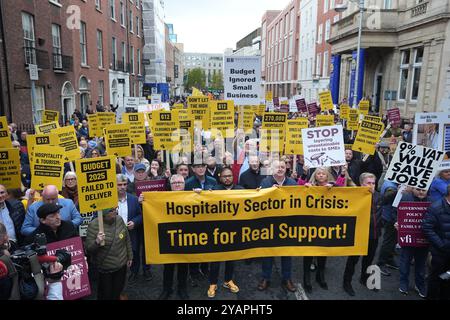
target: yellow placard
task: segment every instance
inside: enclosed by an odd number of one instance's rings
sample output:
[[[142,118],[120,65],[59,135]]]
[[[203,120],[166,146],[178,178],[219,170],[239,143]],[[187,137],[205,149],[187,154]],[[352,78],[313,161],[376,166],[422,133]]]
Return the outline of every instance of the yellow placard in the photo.
[[[233,138],[235,133],[234,128],[235,127],[234,120],[234,101],[230,100],[225,101],[210,101],[210,118],[211,116],[210,127],[214,137]]]
[[[347,130],[358,130],[359,128],[359,111],[356,109],[352,108],[350,109],[349,110],[349,114],[347,124]]]
[[[60,127],[58,122],[54,121],[53,122],[45,123],[46,124],[35,125],[35,130],[36,134],[49,134],[51,131]]]
[[[209,102],[209,98],[205,97],[188,97],[188,109],[190,113],[194,118],[194,122],[195,127],[201,129],[205,130],[209,130],[210,126],[210,117]]]
[[[200,97],[204,96],[202,92],[198,89],[194,87],[192,87],[192,96],[195,97]]]
[[[28,154],[30,162],[31,162],[34,154],[34,148],[36,145],[41,146],[57,146],[58,142],[58,139],[56,135],[52,133],[48,134],[45,134],[27,135],[27,142]]]
[[[340,106],[340,119],[347,120],[348,120],[349,114],[350,106],[346,104],[344,104]]]
[[[20,160],[19,149],[15,148],[0,148],[0,184],[5,186],[6,189],[21,189],[21,171]]]
[[[322,115],[320,114],[316,116],[316,127],[334,126],[335,125],[334,120],[334,115]]]
[[[382,133],[384,129],[384,124],[380,122],[375,122],[363,120],[360,126],[352,148],[353,151],[361,152],[362,153],[371,155],[375,154],[376,145],[379,141]]]
[[[365,115],[364,116],[363,120],[368,121],[380,123],[382,123],[382,118],[377,116]]]
[[[100,128],[97,114],[88,114],[87,117],[88,122],[89,126],[89,137],[101,137],[103,133],[102,129]]]
[[[115,125],[110,125],[105,128],[104,131],[105,142],[107,154],[108,156],[114,155],[117,157],[123,157],[131,155],[131,143],[130,128],[130,124],[113,124]]]
[[[58,111],[50,110],[45,110],[43,111],[42,124],[53,122],[58,122],[59,120],[59,113]],[[81,119],[79,119],[80,121],[81,123]]]
[[[180,104],[174,104],[171,108],[172,110],[179,109],[177,110],[184,109],[184,104],[182,103],[178,103]]]
[[[302,133],[302,129],[308,128],[309,123],[308,118],[299,118],[295,119],[287,120],[286,134],[285,149],[285,154],[298,155],[303,155],[303,146]]]
[[[238,113],[238,128],[244,130],[245,133],[247,133],[251,134],[253,127],[254,122],[255,114],[253,107],[254,106],[240,106],[237,111]]]
[[[52,130],[51,133],[57,135],[57,141],[56,145],[64,148],[66,156],[68,157],[69,161],[74,161],[80,158],[80,151],[76,134],[73,125],[68,127],[64,127]]]
[[[162,110],[157,111],[153,112],[152,121],[153,136],[154,148],[156,150],[163,150],[172,151],[174,147],[178,145],[180,141],[180,130],[178,130],[180,127],[179,110],[174,110],[170,112]]]
[[[134,144],[145,144],[146,142],[146,134],[145,121],[145,117],[144,113],[126,113],[122,115],[123,122],[126,123],[130,124],[131,143]]]
[[[180,151],[184,153],[188,153],[193,151],[193,142],[194,122],[192,116],[189,115],[188,118],[185,118],[181,119],[182,117],[180,116],[179,126],[180,130],[180,143],[178,148],[174,148],[174,151]]]
[[[359,104],[359,110],[361,114],[367,115],[369,112],[370,102],[367,100],[361,100]]]
[[[372,195],[368,188],[286,187],[259,190],[233,190],[196,193],[192,192],[156,192],[144,193],[144,225],[146,260],[148,264],[187,263],[200,262],[238,260],[261,257],[286,256],[355,256],[367,254],[368,245],[371,203]]]
[[[76,170],[78,182],[78,195],[80,210],[81,213],[85,213],[117,207],[118,201],[116,174],[116,164],[115,157],[110,156],[106,157],[76,160]]]
[[[319,93],[319,100],[321,108],[322,111],[329,110],[333,110],[333,103],[332,96],[330,91],[326,91]]]
[[[47,185],[55,185],[60,190],[62,190],[62,184],[64,168],[64,163],[69,161],[65,154],[64,148],[56,146],[34,145],[34,152],[33,161],[30,162],[31,176],[32,176],[31,183],[31,189],[42,190]]]
[[[6,116],[0,116],[0,146],[4,147],[5,148],[10,148],[12,147],[12,143],[10,133]]]
[[[260,132],[260,150],[263,152],[279,152],[283,150],[285,137],[286,128],[287,114],[281,113],[272,113],[264,112],[262,119],[262,126]]]
[[[97,113],[97,116],[100,129],[101,130],[107,126],[116,124],[116,117],[115,113],[111,112],[101,112]]]
[[[265,96],[265,100],[268,101],[272,101],[273,99],[273,92],[271,91],[267,91]]]

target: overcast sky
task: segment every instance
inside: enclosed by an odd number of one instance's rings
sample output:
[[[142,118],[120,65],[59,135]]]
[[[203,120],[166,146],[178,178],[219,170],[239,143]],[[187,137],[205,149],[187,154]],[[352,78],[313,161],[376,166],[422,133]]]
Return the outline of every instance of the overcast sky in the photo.
[[[236,43],[257,28],[261,26],[261,20],[262,16],[266,10],[281,10],[290,3],[290,0],[164,0],[165,6],[165,22],[174,24],[174,32],[178,37],[178,42],[184,43],[184,52],[213,53],[223,53],[226,48],[231,48],[236,49]]]

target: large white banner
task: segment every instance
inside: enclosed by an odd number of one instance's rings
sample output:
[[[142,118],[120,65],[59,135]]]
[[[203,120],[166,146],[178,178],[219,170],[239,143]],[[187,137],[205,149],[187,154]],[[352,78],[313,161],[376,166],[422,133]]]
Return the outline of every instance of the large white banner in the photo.
[[[343,129],[341,125],[334,126],[329,126],[323,127],[302,129],[302,134],[305,164],[311,168],[325,167],[330,166],[338,166],[346,164],[345,155],[345,148],[343,136]]]
[[[231,56],[229,57],[225,57],[224,66],[224,91],[225,93],[224,100],[233,100],[235,105],[259,105],[261,100],[261,57],[257,56],[239,57]]]

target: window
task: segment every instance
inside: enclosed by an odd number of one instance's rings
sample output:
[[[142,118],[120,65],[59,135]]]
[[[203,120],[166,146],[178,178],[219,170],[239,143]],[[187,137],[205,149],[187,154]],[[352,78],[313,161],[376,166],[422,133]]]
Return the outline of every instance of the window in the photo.
[[[110,15],[111,19],[115,20],[115,0],[109,0],[110,8]]]
[[[35,40],[34,27],[34,17],[28,13],[22,12],[22,22],[24,42],[25,64],[36,64]]]
[[[102,80],[101,79],[98,83],[98,100],[102,106],[103,104],[104,106],[104,81]]]
[[[324,77],[328,77],[329,59],[329,55],[328,51],[325,51],[324,54],[323,59],[323,63],[322,76]]]
[[[316,69],[316,74],[317,76],[321,75],[321,68],[322,60],[321,53],[319,53],[317,54]]]
[[[98,59],[98,65],[99,67],[103,67],[103,37],[102,32],[101,30],[97,30],[97,41]]]
[[[130,60],[131,68],[130,72],[133,74],[135,73],[134,56],[134,48],[132,45],[130,48]]]
[[[136,20],[136,35],[139,36],[140,36],[140,19],[137,15]]]
[[[418,48],[414,49],[414,57],[413,70],[412,85],[411,100],[416,101],[417,101],[419,93],[420,82],[421,72],[423,57],[423,47]]]
[[[123,1],[121,1],[120,4],[120,22],[122,26],[125,26],[125,7]]]
[[[129,12],[129,29],[130,33],[134,33],[133,26],[133,14],[131,9]]]
[[[95,6],[97,10],[101,10],[101,0],[96,0],[95,2]]]
[[[291,18],[290,16],[291,21],[290,19],[291,24],[290,29],[291,31],[294,30],[295,26],[295,14],[294,10],[291,10],[290,14]]]
[[[137,63],[138,75],[141,75],[141,52],[139,48],[137,50]]]
[[[125,69],[126,63],[126,47],[125,42],[122,42],[122,58],[121,60],[122,64],[122,68],[118,68],[122,70],[120,71],[126,71],[126,67]]]
[[[83,65],[87,65],[87,52],[86,33],[86,23],[82,22],[81,21],[80,35],[80,39],[81,57],[81,64]]]
[[[117,66],[117,45],[116,38],[114,37],[112,37],[112,69],[115,70],[116,70]]]
[[[320,24],[318,28],[318,38],[317,42],[318,44],[322,44],[322,38],[323,28],[323,24]]]
[[[407,85],[409,73],[409,72],[410,50],[403,50],[405,51],[401,51],[401,58],[400,73],[399,94],[399,100],[406,100]]]
[[[45,108],[45,94],[44,87],[40,86],[36,86],[35,94],[36,92],[35,101],[35,105],[36,119],[39,124],[42,120],[42,114]]]
[[[384,9],[391,9],[392,7],[392,0],[384,0]]]
[[[323,13],[326,13],[328,11],[329,5],[329,0],[324,0],[324,9]]]
[[[290,30],[289,17],[290,17],[289,14],[286,14],[285,17],[285,34],[288,34]]]
[[[330,34],[331,26],[329,18],[326,22],[325,35],[325,40],[328,40],[330,38]]]
[[[61,29],[59,25],[53,24],[52,25],[52,36],[53,56],[53,68],[56,69],[62,69],[62,59],[61,38]]]

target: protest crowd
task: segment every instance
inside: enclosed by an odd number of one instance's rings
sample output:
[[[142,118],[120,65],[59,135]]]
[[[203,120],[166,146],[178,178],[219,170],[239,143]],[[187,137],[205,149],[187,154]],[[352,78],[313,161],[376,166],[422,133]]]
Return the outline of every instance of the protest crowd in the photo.
[[[109,126],[118,126],[114,112],[112,121],[103,124],[96,117],[112,114],[99,107],[87,116],[77,111],[61,129],[58,123],[51,131],[33,132],[20,131],[15,123],[7,123],[9,144],[1,145],[0,151],[19,152],[20,186],[12,187],[0,183],[0,299],[65,299],[61,284],[63,271],[77,273],[66,261],[47,258],[59,255],[49,246],[72,239],[80,239],[78,250],[82,255],[82,285],[75,281],[66,286],[76,286],[83,294],[72,299],[124,300],[124,289],[141,281],[154,285],[151,265],[146,258],[147,235],[144,229],[146,216],[143,208],[147,191],[208,194],[210,190],[235,193],[293,186],[329,190],[345,188],[367,188],[371,193],[370,219],[367,254],[362,256],[348,256],[344,270],[335,270],[324,255],[308,255],[303,257],[303,279],[292,279],[292,256],[281,256],[282,287],[289,292],[297,291],[295,283],[300,282],[307,293],[328,289],[327,272],[341,272],[343,294],[355,296],[353,277],[365,287],[369,280],[368,266],[377,265],[383,278],[398,283],[399,295],[416,294],[422,298],[437,300],[450,298],[449,281],[442,277],[450,268],[450,168],[439,169],[428,190],[402,186],[387,179],[389,166],[399,145],[403,142],[412,143],[413,120],[403,120],[394,123],[387,116],[380,118],[367,112],[355,121],[363,128],[366,122],[373,126],[378,125],[378,140],[373,145],[373,153],[355,151],[358,130],[349,126],[351,119],[342,106],[327,109],[320,104],[294,110],[280,100],[270,107],[233,109],[232,125],[227,128],[232,134],[224,134],[192,127],[187,149],[164,146],[159,137],[157,125],[161,115],[172,113],[173,117],[182,117],[182,110],[193,110],[189,98],[170,102],[170,109],[147,112],[136,127],[144,132],[144,141],[129,144],[116,153],[111,139],[122,129],[109,130]],[[165,264],[159,299],[166,300],[176,292],[180,299],[188,300],[190,286],[197,286],[201,279],[207,279],[210,287],[204,288],[205,298],[215,298],[219,285],[234,294],[243,286],[263,291],[270,287],[274,257],[264,256],[245,259],[245,263],[261,264],[261,276],[259,283],[237,283],[234,273],[238,261],[219,261]],[[344,145],[345,164],[330,166],[324,157],[334,158],[333,153],[322,155],[315,160],[302,153],[290,152],[287,127],[276,148],[268,146],[266,132],[267,115],[285,115],[281,122],[306,122],[306,126],[293,128],[299,133],[304,129],[323,127],[318,117],[329,117],[325,126],[341,126]],[[429,202],[421,226],[427,244],[416,247],[400,245],[398,210],[393,204],[399,192],[403,203]],[[87,187],[90,180],[81,177],[93,161],[110,160],[114,175],[107,178],[115,187],[97,191]],[[68,156],[64,159],[52,159],[52,166],[61,166],[60,182],[56,184],[41,160],[41,167],[35,162],[46,152],[36,139],[49,137],[48,156],[55,147],[64,148],[61,157]],[[50,265],[42,277],[26,275],[27,267],[19,264],[21,249],[38,251],[39,263]],[[52,135],[64,135],[59,131],[64,128],[76,136],[75,157],[69,156],[67,146]],[[417,143],[427,145],[427,131]],[[47,245],[47,255],[39,255],[41,245]],[[123,113],[122,122],[131,122],[132,116]],[[87,211],[82,203],[87,198],[92,209]],[[214,116],[211,110],[209,127],[213,128]],[[399,279],[392,275],[393,269],[399,270]],[[414,287],[410,287],[412,268]],[[73,245],[66,244],[59,246],[68,249]],[[354,271],[361,260],[361,269]],[[378,290],[368,285],[366,290]],[[33,275],[40,272],[32,267]],[[72,252],[72,266],[76,257]],[[204,121],[204,115],[196,120]],[[331,216],[334,209],[328,209]]]

